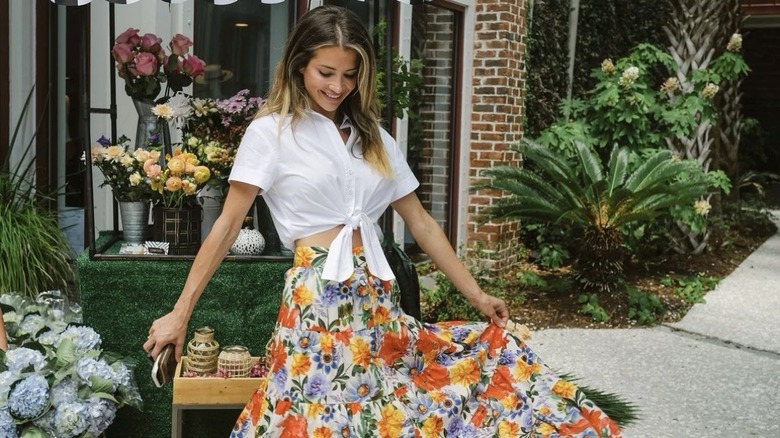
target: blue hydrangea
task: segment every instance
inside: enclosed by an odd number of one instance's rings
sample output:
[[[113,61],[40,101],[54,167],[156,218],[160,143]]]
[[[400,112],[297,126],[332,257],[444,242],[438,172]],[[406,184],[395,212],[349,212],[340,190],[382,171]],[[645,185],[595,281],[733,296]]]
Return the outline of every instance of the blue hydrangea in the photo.
[[[50,321],[48,325],[49,330],[45,331],[39,335],[37,339],[40,344],[47,346],[53,346],[58,343],[64,330],[67,328],[67,324],[61,321],[56,321],[52,322]]]
[[[58,406],[64,403],[72,401],[78,397],[77,393],[78,389],[76,382],[71,378],[69,377],[64,379],[52,387],[50,398],[52,406]]]
[[[8,371],[18,374],[32,366],[35,371],[39,371],[44,368],[46,364],[46,360],[43,354],[36,350],[34,350],[24,347],[9,350],[6,354],[6,363]]]
[[[61,404],[57,407],[54,419],[55,430],[57,437],[66,438],[73,438],[83,433],[89,427],[89,423],[87,419],[87,408],[80,402],[74,401]]]
[[[19,326],[20,332],[33,335],[35,334],[46,326],[46,319],[38,314],[29,314],[24,318]]]
[[[112,382],[112,392],[116,390],[116,384],[114,381],[114,373],[111,367],[104,360],[96,360],[92,358],[81,358],[76,365],[76,369],[78,376],[90,386],[91,386],[90,377],[97,376],[108,380]]]
[[[8,399],[8,407],[11,415],[19,419],[32,419],[42,415],[49,402],[49,386],[45,377],[35,374],[24,379],[17,383],[10,393]]]
[[[124,388],[128,388],[133,385],[132,380],[132,373],[122,361],[116,361],[111,366],[114,372],[114,378],[112,379],[116,387]]]
[[[17,429],[13,419],[8,410],[4,408],[0,410],[0,438],[18,438]]]
[[[18,375],[9,371],[0,372],[0,405],[4,405],[7,400],[10,390],[12,383],[19,379]]]
[[[91,397],[86,402],[86,406],[89,424],[88,428],[90,433],[95,436],[99,436],[102,433],[111,425],[115,418],[117,410],[116,405],[112,402],[108,400],[95,397]]]
[[[69,326],[61,335],[60,339],[55,346],[58,347],[60,342],[64,339],[70,339],[74,344],[76,351],[76,356],[80,356],[89,351],[99,349],[101,344],[101,339],[98,333],[91,328],[86,326]]]

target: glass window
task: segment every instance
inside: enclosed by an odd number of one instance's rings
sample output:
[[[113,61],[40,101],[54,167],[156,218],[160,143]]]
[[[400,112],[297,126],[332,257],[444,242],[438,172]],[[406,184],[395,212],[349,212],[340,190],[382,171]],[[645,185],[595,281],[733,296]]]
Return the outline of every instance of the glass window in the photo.
[[[276,4],[264,4],[254,0],[240,0],[228,5],[218,5],[201,0],[195,2],[194,53],[206,63],[204,75],[198,78],[193,85],[193,95],[200,97],[227,98],[244,89],[250,90],[250,96],[266,96],[272,77],[274,68],[279,59],[290,28],[291,11],[294,1],[288,1]]]

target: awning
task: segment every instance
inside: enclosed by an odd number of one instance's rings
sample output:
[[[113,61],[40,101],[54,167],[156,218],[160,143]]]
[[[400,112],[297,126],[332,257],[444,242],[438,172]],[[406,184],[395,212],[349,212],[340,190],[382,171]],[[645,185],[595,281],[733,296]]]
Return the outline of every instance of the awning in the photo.
[[[82,6],[90,3],[94,0],[52,0],[50,1],[58,5],[69,6]],[[204,0],[217,5],[225,5],[237,2],[239,0]],[[131,4],[141,0],[102,0],[110,3],[119,4]],[[286,0],[254,0],[260,3],[267,4],[275,4],[284,2]],[[189,0],[158,0],[168,3],[172,3],[174,4],[187,2]],[[413,0],[396,0],[403,3],[411,4]],[[355,0],[358,1],[364,2],[367,0]]]

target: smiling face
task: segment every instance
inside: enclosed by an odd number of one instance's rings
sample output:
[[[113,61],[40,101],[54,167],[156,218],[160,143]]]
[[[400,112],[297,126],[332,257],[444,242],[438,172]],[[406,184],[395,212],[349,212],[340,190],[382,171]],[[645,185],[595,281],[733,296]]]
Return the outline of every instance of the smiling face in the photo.
[[[334,46],[317,49],[302,72],[304,85],[310,100],[312,109],[335,121],[339,105],[357,88],[358,68],[358,57],[355,50]]]

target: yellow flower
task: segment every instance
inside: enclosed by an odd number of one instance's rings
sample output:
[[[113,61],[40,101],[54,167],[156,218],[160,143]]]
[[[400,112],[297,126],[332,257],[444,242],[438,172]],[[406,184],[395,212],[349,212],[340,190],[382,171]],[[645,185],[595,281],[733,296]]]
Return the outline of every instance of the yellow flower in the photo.
[[[194,195],[197,193],[198,185],[190,180],[188,179],[186,180],[182,180],[182,191],[183,191],[185,195],[190,196]]]
[[[193,148],[197,147],[198,146],[200,142],[198,138],[193,136],[191,137],[189,137],[187,141],[187,145]]]
[[[149,153],[150,152],[145,149],[140,148],[138,149],[134,150],[133,155],[137,161],[141,162],[145,162],[149,157]]]
[[[313,418],[320,414],[320,413],[324,411],[324,407],[321,403],[315,402],[313,402],[309,404],[307,409],[306,416],[310,418]]]
[[[360,366],[367,369],[370,362],[371,357],[369,347],[365,340],[356,336],[352,340],[349,346],[352,353],[353,359],[353,363]]]
[[[527,381],[536,373],[540,370],[540,366],[536,361],[531,365],[526,364],[525,361],[520,360],[517,364],[514,369],[514,376],[517,380],[522,381]]]
[[[520,428],[518,424],[507,420],[502,420],[498,426],[498,438],[512,438],[516,437],[520,435]]]
[[[196,166],[193,172],[193,176],[196,182],[200,184],[207,182],[210,178],[211,174],[209,169],[205,166]]]
[[[296,377],[305,374],[310,370],[311,362],[307,354],[301,353],[296,353],[292,355],[291,364],[291,372],[292,376]]]
[[[719,86],[713,83],[708,83],[701,92],[702,96],[707,99],[711,99],[717,94],[719,90]]]
[[[381,410],[381,418],[378,422],[379,430],[379,435],[384,438],[395,438],[400,436],[405,417],[403,413],[390,403],[387,403]]]
[[[311,305],[313,301],[313,295],[311,291],[305,285],[299,284],[293,291],[293,303],[304,306]]]
[[[466,358],[450,368],[450,379],[453,384],[462,385],[468,385],[477,383],[480,379],[481,371],[477,362],[472,358]]]
[[[442,433],[444,429],[443,422],[440,416],[432,415],[427,418],[423,423],[421,433],[423,438],[438,438]]]
[[[140,172],[137,171],[132,174],[128,177],[131,186],[137,186],[143,179],[143,178],[140,173]]]
[[[555,384],[552,389],[553,393],[565,398],[573,399],[575,393],[577,389],[576,385],[566,380],[560,379]]]
[[[177,155],[173,157],[168,161],[167,165],[171,172],[175,174],[180,174],[185,171],[186,167],[186,162]]]
[[[517,397],[514,393],[511,393],[499,401],[506,409],[512,409],[516,407],[518,402],[518,398]]]
[[[323,353],[328,354],[333,354],[333,347],[334,339],[332,335],[328,333],[323,333],[320,339],[320,347]]]
[[[170,176],[165,182],[165,189],[171,192],[175,192],[181,189],[182,187],[182,182],[181,178],[174,176]]]
[[[148,158],[146,159],[150,159],[154,161],[154,162],[158,162],[160,158],[160,152],[155,150],[148,152]]]
[[[679,89],[680,87],[680,83],[678,79],[674,77],[670,77],[662,84],[661,89],[662,92],[673,92]]]
[[[121,155],[125,152],[123,147],[118,145],[113,145],[106,148],[105,152],[105,156],[110,160],[114,161],[118,161]]]
[[[135,161],[134,157],[127,153],[123,153],[120,159],[121,164],[127,167],[131,167]]]

